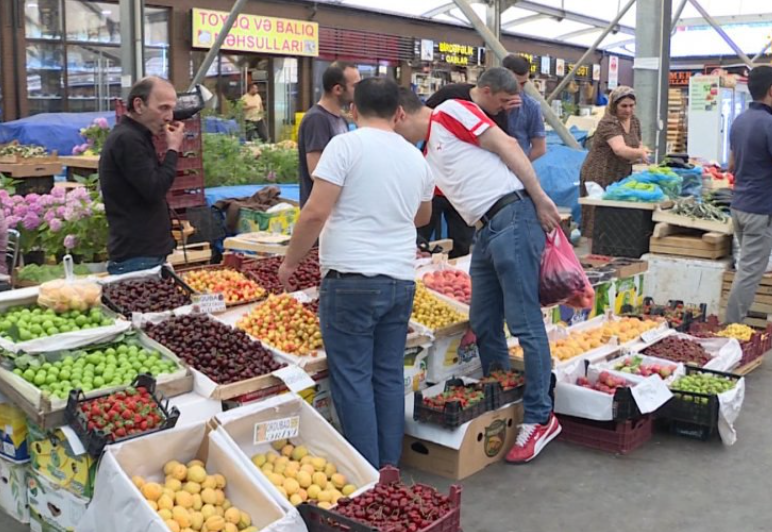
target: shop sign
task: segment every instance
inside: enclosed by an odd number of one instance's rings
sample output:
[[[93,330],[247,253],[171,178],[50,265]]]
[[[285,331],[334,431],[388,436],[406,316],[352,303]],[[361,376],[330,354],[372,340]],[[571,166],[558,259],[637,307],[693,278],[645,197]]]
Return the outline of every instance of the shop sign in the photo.
[[[677,71],[669,71],[669,86],[688,86],[690,78],[699,72],[689,70],[681,70]]]
[[[590,65],[581,65],[577,70],[575,77],[576,78],[590,79],[591,75]],[[575,64],[570,63],[566,65],[568,74],[576,68]]]
[[[420,55],[421,61],[426,61],[430,62],[434,60],[434,40],[422,39],[420,42]]]
[[[476,65],[480,64],[481,59],[478,47],[467,45],[457,44],[445,42],[440,42],[436,44],[437,49],[436,53],[440,61],[452,65],[461,66]]]
[[[551,73],[551,61],[549,56],[542,56],[541,59],[541,68],[540,70],[542,75],[550,75]]]
[[[556,76],[559,77],[564,77],[565,75],[565,61],[562,59],[557,59],[556,62]]]
[[[519,53],[518,55],[524,58],[529,62],[530,66],[530,73],[533,75],[539,74],[540,66],[541,61],[538,57],[531,54],[525,53]]]
[[[236,20],[231,30],[222,45],[223,50],[254,53],[264,53],[294,56],[319,56],[319,30],[318,23],[291,19],[242,14]],[[212,47],[228,17],[228,12],[194,8],[192,12],[193,47],[207,49]]]

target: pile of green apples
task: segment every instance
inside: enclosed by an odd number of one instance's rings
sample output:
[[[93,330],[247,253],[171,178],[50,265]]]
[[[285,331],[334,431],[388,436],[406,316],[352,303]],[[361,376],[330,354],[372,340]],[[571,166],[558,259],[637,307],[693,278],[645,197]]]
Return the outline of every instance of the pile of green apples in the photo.
[[[62,333],[113,325],[114,320],[104,314],[100,308],[93,308],[88,311],[71,311],[60,313],[34,305],[29,307],[12,307],[0,315],[0,336],[22,342],[40,338],[53,336]]]

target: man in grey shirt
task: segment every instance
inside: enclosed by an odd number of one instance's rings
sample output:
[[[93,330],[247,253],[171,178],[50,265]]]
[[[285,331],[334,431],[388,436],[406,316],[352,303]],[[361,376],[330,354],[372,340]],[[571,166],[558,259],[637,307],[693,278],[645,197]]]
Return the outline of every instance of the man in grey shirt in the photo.
[[[324,92],[318,103],[311,107],[305,114],[300,125],[298,137],[298,142],[300,177],[300,206],[303,207],[310,196],[313,185],[312,175],[320,159],[322,152],[333,137],[348,131],[348,122],[341,116],[343,109],[353,101],[354,89],[361,78],[356,66],[350,63],[335,61],[325,71],[322,79]]]

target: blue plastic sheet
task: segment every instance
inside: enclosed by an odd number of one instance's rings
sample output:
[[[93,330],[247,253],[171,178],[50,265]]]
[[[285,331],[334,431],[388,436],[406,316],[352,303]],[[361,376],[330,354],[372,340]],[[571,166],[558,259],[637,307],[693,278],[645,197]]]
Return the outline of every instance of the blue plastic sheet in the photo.
[[[0,143],[6,143],[16,140],[23,145],[37,145],[45,147],[49,151],[58,151],[59,155],[71,155],[74,147],[85,142],[80,133],[80,129],[90,126],[96,118],[102,117],[106,118],[111,127],[115,124],[115,112],[109,112],[73,113],[49,113],[39,114],[10,122],[0,123]]]
[[[626,185],[632,182],[637,182],[635,174],[609,186],[602,199],[619,201],[642,202],[657,202],[664,201],[667,197],[658,185],[651,183],[645,183],[653,185],[653,190],[642,190],[626,187]]]
[[[568,130],[571,134],[581,146],[584,146],[586,141],[588,137],[588,132],[577,127],[578,126],[573,126]],[[565,145],[564,143],[557,134],[554,130],[547,130],[546,141],[548,146],[559,145]]]
[[[574,220],[579,222],[581,218],[581,209],[578,202],[579,194],[580,170],[588,152],[583,150],[576,150],[560,145],[551,145],[547,153],[532,163],[544,191],[555,202],[557,206],[571,209],[571,213]]]
[[[702,191],[702,178],[703,168],[700,166],[696,166],[692,169],[671,168],[671,170],[680,176],[683,180],[680,196],[685,197],[692,196],[697,197],[701,197]]]
[[[670,175],[651,172],[647,171],[642,171],[629,176],[639,183],[650,183],[659,186],[665,195],[671,199],[677,199],[681,194],[683,179],[677,175]]]
[[[234,135],[240,135],[240,129],[238,123],[234,120],[228,120],[216,117],[208,117],[204,117],[204,133],[218,133]]]
[[[205,189],[205,196],[207,203],[210,207],[220,200],[236,198],[250,197],[263,188],[267,186],[278,186],[280,190],[280,196],[285,199],[299,201],[299,185],[289,184],[291,185],[248,185],[215,187]]]

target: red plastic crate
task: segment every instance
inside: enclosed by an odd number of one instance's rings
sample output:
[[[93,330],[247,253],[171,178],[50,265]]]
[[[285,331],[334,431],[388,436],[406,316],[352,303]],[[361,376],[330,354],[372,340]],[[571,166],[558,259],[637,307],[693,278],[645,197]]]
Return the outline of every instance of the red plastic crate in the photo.
[[[762,356],[772,348],[772,323],[769,323],[765,330],[757,330],[748,342],[740,342],[742,349],[742,357],[739,363],[740,367],[744,366]],[[690,330],[690,334],[707,335],[718,332],[725,327],[719,323],[717,316],[710,316],[706,322],[702,323],[695,323]]]
[[[335,509],[325,510],[315,505],[303,503],[298,508],[309,532],[380,532],[379,530],[367,525],[335,513]],[[449,495],[453,509],[447,514],[427,527],[418,532],[461,532],[460,508],[462,487],[458,485],[451,485]],[[400,478],[398,469],[386,466],[380,472],[380,483],[386,483],[399,482]]]
[[[203,162],[200,150],[192,150],[188,151],[183,151],[178,158],[177,169],[179,171],[192,169],[199,170],[203,168]]]
[[[174,209],[178,209],[201,206],[206,204],[204,189],[200,188],[201,189],[191,189],[171,190],[166,197],[170,208]]]
[[[186,170],[178,173],[171,187],[170,191],[204,188],[205,184],[202,170]]]
[[[637,419],[620,422],[601,422],[562,415],[558,417],[562,427],[562,431],[558,438],[560,440],[607,452],[625,455],[638,448],[651,439],[653,432],[653,421],[651,416],[645,416]]]

